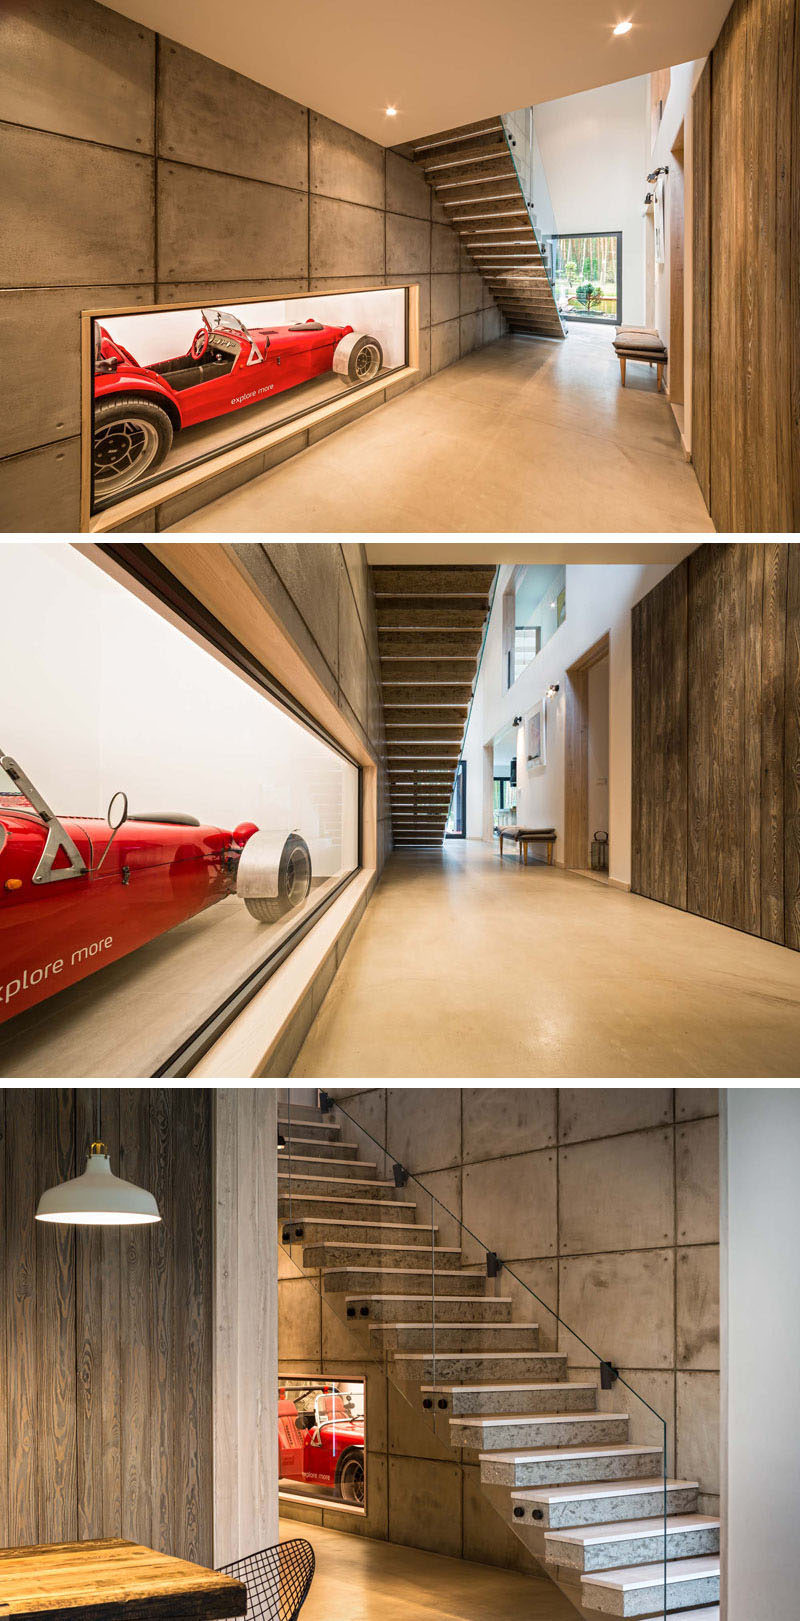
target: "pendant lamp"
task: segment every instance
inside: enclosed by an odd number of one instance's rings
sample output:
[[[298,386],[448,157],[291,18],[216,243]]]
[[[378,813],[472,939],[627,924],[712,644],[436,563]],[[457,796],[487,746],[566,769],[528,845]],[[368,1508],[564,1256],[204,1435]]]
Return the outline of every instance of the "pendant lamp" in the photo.
[[[162,1219],[156,1201],[151,1193],[112,1174],[107,1145],[97,1140],[90,1147],[84,1174],[54,1187],[41,1194],[35,1219],[46,1222],[86,1226],[121,1226],[157,1223]]]

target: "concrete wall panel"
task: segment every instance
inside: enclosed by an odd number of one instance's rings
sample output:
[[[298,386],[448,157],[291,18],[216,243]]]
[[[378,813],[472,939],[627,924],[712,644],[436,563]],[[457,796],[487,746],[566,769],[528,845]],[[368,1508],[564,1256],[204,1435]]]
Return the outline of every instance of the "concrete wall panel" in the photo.
[[[676,1090],[676,1118],[681,1121],[708,1116],[717,1115],[719,1110],[719,1088],[693,1088],[681,1087]]]
[[[676,1178],[677,1238],[680,1243],[717,1243],[719,1239],[719,1196],[718,1119],[712,1118],[691,1123],[679,1128],[676,1134]]]
[[[556,1089],[547,1087],[509,1088],[465,1088],[463,1095],[463,1159],[465,1163],[552,1146],[555,1142],[556,1120]]]
[[[459,1557],[461,1552],[461,1469],[458,1463],[432,1460],[424,1461],[400,1456],[389,1458],[389,1534],[392,1541],[411,1546]]]
[[[387,1103],[387,1146],[390,1153],[409,1170],[416,1173],[457,1164],[460,1158],[460,1125],[461,1101],[458,1089],[423,1088],[389,1089]]]
[[[385,157],[383,149],[363,136],[312,111],[309,116],[309,141],[310,157],[309,188],[310,192],[348,201],[381,210],[385,209]]]
[[[460,357],[460,328],[458,318],[431,328],[430,370],[433,374],[451,364]]]
[[[434,273],[459,271],[461,266],[461,252],[459,238],[450,226],[433,224],[431,235],[431,268]]]
[[[719,1368],[720,1277],[719,1272],[719,1244],[678,1249],[676,1285],[677,1319],[677,1354],[678,1366],[685,1369],[715,1370]]]
[[[497,1282],[498,1295],[512,1299],[512,1318],[516,1321],[537,1321],[539,1326],[539,1348],[543,1350],[557,1350],[559,1329],[557,1319],[559,1294],[558,1261],[554,1259],[516,1260],[510,1263],[514,1276],[508,1268],[503,1269]]]
[[[672,1249],[573,1257],[560,1261],[560,1314],[566,1323],[575,1326],[594,1352],[620,1366],[623,1362],[630,1367],[660,1369],[672,1366],[674,1338],[674,1263]],[[587,1366],[586,1354],[572,1334],[562,1328],[559,1347],[568,1352],[571,1365]]]
[[[307,189],[308,163],[307,110],[261,85],[173,41],[160,40],[158,90],[159,150],[162,157],[199,168],[218,171],[300,190]]]
[[[435,325],[452,319],[459,315],[459,278],[456,273],[440,274],[431,276],[431,323]]]
[[[463,357],[481,345],[482,339],[482,315],[480,311],[475,311],[460,317],[460,352]]]
[[[0,119],[27,127],[144,153],[153,151],[155,34],[92,0],[68,0],[3,0],[0,64]]]
[[[104,283],[125,284],[154,282],[153,207],[153,165],[143,156],[11,125],[0,127],[0,284],[3,288],[81,285]]]
[[[485,1248],[494,1249],[502,1259],[530,1258],[555,1254],[557,1246],[556,1205],[556,1153],[551,1149],[468,1165],[463,1168],[463,1221]],[[484,1252],[474,1241],[465,1236],[464,1257],[470,1261],[481,1260]]]
[[[310,199],[310,244],[311,264],[315,276],[334,277],[345,274],[383,276],[385,268],[384,233],[384,214],[357,204],[314,195]]]
[[[673,1142],[671,1130],[660,1130],[606,1138],[560,1150],[561,1234],[562,1252],[579,1253],[663,1245],[674,1242]]]
[[[465,314],[480,310],[484,307],[484,297],[489,295],[481,276],[475,272],[460,272],[460,313]]]
[[[80,439],[72,438],[0,460],[0,524],[5,531],[42,532],[76,531],[80,525]]]
[[[719,1413],[720,1409],[719,1376],[717,1372],[677,1372],[677,1468],[681,1478],[698,1480],[706,1493],[719,1492]]]
[[[431,215],[432,192],[423,176],[413,163],[387,150],[386,157],[386,207],[389,212],[408,215],[427,221]]]
[[[11,455],[81,433],[81,334],[80,311],[108,302],[108,288],[96,287],[54,288],[0,293],[0,352],[3,357],[3,388],[0,397],[0,439],[4,454]],[[154,293],[152,285],[114,288],[114,303],[153,303]]]
[[[272,277],[302,278],[308,274],[306,194],[185,165],[160,162],[158,184],[159,263],[161,278],[170,281],[200,281],[254,278],[260,269],[269,270]]]
[[[672,1092],[664,1088],[559,1088],[559,1139],[562,1144],[609,1136],[668,1123],[672,1118]]]
[[[545,1586],[543,1590],[544,1613],[550,1621],[555,1621],[563,1615],[574,1621],[574,1613],[521,1541],[515,1534],[508,1523],[488,1502],[486,1492],[481,1488],[479,1466],[466,1463],[463,1467],[463,1557],[468,1560],[535,1575]]]
[[[332,673],[338,677],[338,601],[343,565],[339,549],[323,543],[263,542],[263,552],[272,564],[302,617],[312,637],[324,656]]]
[[[398,214],[388,213],[386,217],[386,273],[396,279],[411,272],[414,276],[430,273],[431,261],[430,226],[426,221]]]

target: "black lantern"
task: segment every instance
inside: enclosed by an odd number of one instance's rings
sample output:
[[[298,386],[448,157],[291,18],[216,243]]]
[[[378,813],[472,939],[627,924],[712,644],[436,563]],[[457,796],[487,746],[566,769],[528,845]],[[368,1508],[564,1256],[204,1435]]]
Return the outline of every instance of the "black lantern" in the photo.
[[[591,869],[595,871],[608,872],[608,833],[604,831],[595,831],[591,846]]]

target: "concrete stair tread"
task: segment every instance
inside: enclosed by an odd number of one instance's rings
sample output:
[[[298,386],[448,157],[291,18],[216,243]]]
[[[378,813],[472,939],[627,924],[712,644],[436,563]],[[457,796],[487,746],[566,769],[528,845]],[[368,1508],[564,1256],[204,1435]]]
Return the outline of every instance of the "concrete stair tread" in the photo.
[[[451,1419],[451,1424],[472,1427],[478,1424],[485,1426],[497,1425],[501,1426],[514,1423],[529,1424],[538,1422],[557,1423],[591,1423],[628,1420],[628,1413],[616,1413],[597,1410],[587,1412],[576,1411],[570,1412],[549,1412],[545,1414],[480,1414],[473,1417],[459,1416]],[[492,1325],[492,1329],[503,1325]]]
[[[387,1300],[400,1301],[404,1300],[415,1301],[421,1297],[410,1295],[390,1295],[371,1292],[365,1296],[354,1295],[345,1297],[346,1303],[356,1303],[360,1301],[383,1301]],[[472,1305],[476,1297],[466,1295],[462,1296],[441,1296],[449,1301],[460,1300],[467,1305]],[[512,1304],[511,1297],[493,1297],[488,1297],[494,1302],[501,1305]],[[419,1326],[413,1325],[398,1324],[397,1326]]]
[[[348,1265],[341,1265],[322,1269],[323,1275],[345,1271],[349,1273],[371,1273],[379,1270],[385,1275],[395,1275],[399,1277],[420,1276],[430,1277],[430,1269],[410,1267],[384,1267]],[[453,1269],[435,1273],[438,1278],[449,1278],[458,1279],[464,1274]]]
[[[450,1394],[456,1390],[465,1392],[514,1391],[525,1391],[566,1387],[577,1389],[597,1389],[596,1385],[590,1383],[580,1384],[568,1381],[551,1381],[536,1383],[510,1383],[506,1384],[494,1382],[459,1384],[447,1383],[425,1384],[420,1387],[423,1394]],[[536,1354],[558,1356],[557,1352],[548,1353],[542,1352]]]
[[[613,1569],[601,1572],[583,1574],[580,1579],[583,1585],[607,1587],[622,1592],[641,1587],[662,1587],[664,1579],[664,1565],[662,1560],[647,1564]],[[701,1555],[681,1560],[668,1560],[666,1564],[667,1582],[691,1581],[703,1577],[720,1576],[720,1559],[718,1555]],[[683,1621],[687,1618],[684,1612]]]
[[[313,1249],[361,1252],[364,1249],[391,1253],[410,1247],[404,1244],[393,1244],[378,1242],[349,1243],[345,1241],[330,1241],[320,1240],[308,1245],[307,1248]],[[434,1246],[433,1253],[438,1257],[451,1257],[460,1256],[461,1252],[460,1248],[453,1248]],[[430,1254],[430,1250],[423,1250],[422,1254]]]
[[[561,1486],[525,1488],[511,1492],[512,1501],[524,1503],[544,1501],[548,1503],[578,1500],[588,1497],[613,1497],[631,1495],[663,1488],[663,1476],[653,1476],[614,1482],[585,1482]],[[666,1483],[668,1490],[699,1489],[699,1484],[695,1481],[668,1479]]]
[[[660,1527],[663,1535],[663,1520],[656,1518],[611,1522],[584,1527],[568,1528],[545,1532],[545,1541],[565,1541],[582,1545],[610,1541],[633,1540],[646,1536],[658,1535]],[[694,1513],[667,1516],[667,1533],[720,1528],[719,1518]]]
[[[374,1227],[375,1223],[368,1220],[349,1218],[333,1218],[325,1217],[326,1227],[353,1229],[365,1228],[366,1229]],[[393,1236],[413,1231],[418,1232],[435,1233],[439,1231],[438,1227],[430,1227],[418,1226],[414,1223],[397,1223],[391,1225],[390,1230]],[[314,1244],[323,1244],[327,1240],[319,1239]],[[304,1218],[308,1221],[315,1221],[321,1218]],[[332,1238],[330,1242],[336,1241]]]
[[[586,1448],[578,1445],[555,1448],[550,1447],[540,1448],[512,1449],[501,1451],[480,1453],[481,1460],[494,1464],[505,1462],[514,1463],[539,1462],[566,1458],[624,1456],[632,1454],[651,1454],[661,1456],[661,1448],[628,1442],[627,1443],[600,1444]]]
[[[324,1156],[291,1154],[282,1152],[279,1161],[279,1167],[285,1167],[285,1175],[290,1174],[289,1167],[298,1164],[304,1166],[319,1166],[327,1168],[320,1175],[325,1175],[326,1180],[332,1180],[330,1173],[332,1167],[337,1169],[343,1164],[355,1164],[363,1171],[377,1171],[377,1162],[366,1162],[357,1158],[351,1161],[330,1159]],[[316,1174],[310,1171],[296,1174]],[[395,1185],[388,1183],[384,1185]]]
[[[559,1359],[566,1360],[566,1353],[539,1351],[524,1353],[510,1351],[484,1352],[494,1360],[510,1359],[515,1361],[522,1355],[528,1356],[530,1360],[544,1359],[549,1361]],[[462,1353],[447,1353],[449,1361],[461,1357],[465,1360],[472,1361],[478,1353],[473,1351]],[[429,1352],[422,1353],[410,1353],[404,1354],[404,1360],[428,1360]],[[439,1387],[426,1385],[425,1389],[434,1389]]]
[[[280,1181],[289,1182],[298,1194],[314,1191],[314,1186],[322,1182],[328,1185],[350,1190],[355,1188],[384,1189],[394,1188],[394,1182],[366,1178],[362,1179],[344,1177],[338,1178],[332,1174],[322,1175],[315,1175],[303,1172],[289,1175],[288,1169],[285,1173],[279,1171],[278,1176],[280,1193]],[[335,1161],[326,1162],[335,1167]],[[334,1193],[329,1197],[337,1197]]]
[[[434,1319],[433,1326],[448,1330],[467,1329],[474,1329],[484,1331],[491,1330],[492,1333],[513,1332],[528,1330],[537,1330],[539,1325],[535,1323],[497,1323],[487,1324],[464,1321],[441,1321]],[[396,1329],[409,1328],[419,1329],[421,1325],[428,1328],[429,1324],[393,1322],[392,1327]],[[471,1297],[465,1297],[468,1303]]]
[[[365,1203],[364,1198],[334,1194],[321,1194],[302,1191],[302,1196],[306,1201],[312,1199],[321,1205],[330,1204],[356,1204],[361,1205]],[[396,1210],[416,1211],[416,1205],[411,1201],[397,1201],[390,1199],[381,1199],[369,1202],[383,1208],[389,1208]],[[354,1182],[345,1180],[342,1185],[352,1190]],[[288,1193],[279,1190],[279,1198],[288,1199]]]

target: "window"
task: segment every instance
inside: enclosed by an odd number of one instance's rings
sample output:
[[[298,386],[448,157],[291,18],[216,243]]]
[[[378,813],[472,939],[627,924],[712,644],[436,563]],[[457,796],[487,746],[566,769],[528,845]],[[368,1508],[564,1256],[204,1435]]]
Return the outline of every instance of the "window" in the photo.
[[[326,1503],[358,1513],[366,1513],[366,1386],[364,1380],[342,1380],[313,1374],[289,1377],[279,1375],[278,1408],[279,1496],[291,1499]]]
[[[622,320],[622,232],[608,232],[553,237],[554,292],[560,313],[567,320],[620,324]]]
[[[504,688],[510,688],[539,653],[566,617],[566,574],[564,565],[531,565],[517,567],[504,597],[503,636]]]
[[[466,838],[466,763],[463,759],[458,766],[446,829],[446,838]]]
[[[70,545],[11,544],[0,550],[0,592],[6,611],[0,665],[4,702],[0,781],[0,1061],[7,1076],[147,1076],[184,1073],[308,928],[358,867],[359,777],[357,766],[277,694],[254,661],[241,665],[199,634],[111,562],[108,571]]]

